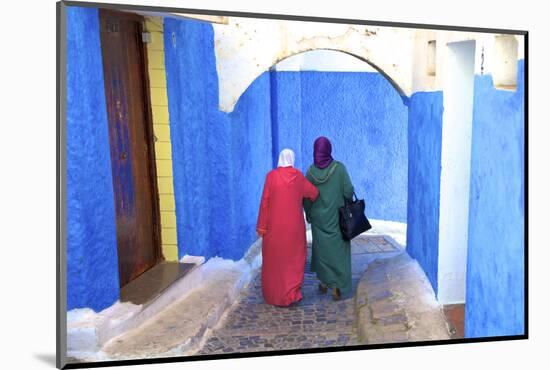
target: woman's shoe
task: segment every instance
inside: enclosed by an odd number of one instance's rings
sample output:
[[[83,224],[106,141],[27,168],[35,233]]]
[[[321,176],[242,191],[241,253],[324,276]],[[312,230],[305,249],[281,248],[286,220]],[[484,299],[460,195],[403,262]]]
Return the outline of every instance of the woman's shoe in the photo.
[[[333,288],[332,294],[334,302],[335,301],[339,301],[341,298],[341,293],[339,289],[340,288]]]
[[[326,294],[327,292],[327,286],[326,286],[321,283],[319,283],[319,292],[322,294]]]

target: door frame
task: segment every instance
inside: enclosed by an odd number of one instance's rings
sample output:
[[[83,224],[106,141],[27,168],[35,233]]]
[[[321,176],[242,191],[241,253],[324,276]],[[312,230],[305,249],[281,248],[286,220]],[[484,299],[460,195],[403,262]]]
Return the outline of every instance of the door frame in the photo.
[[[144,103],[143,109],[145,125],[145,132],[147,148],[147,165],[149,170],[152,199],[152,212],[153,228],[152,232],[153,236],[153,246],[155,258],[155,266],[164,261],[164,257],[162,253],[161,234],[160,211],[159,193],[158,189],[154,135],[153,128],[153,122],[149,75],[147,70],[148,60],[147,49],[138,35],[138,47],[140,63],[141,63],[140,74],[142,81],[142,91]],[[103,17],[107,16],[135,21],[139,24],[139,29],[142,34],[145,30],[145,20],[143,16],[134,13],[117,11],[103,8],[99,8],[99,17]]]

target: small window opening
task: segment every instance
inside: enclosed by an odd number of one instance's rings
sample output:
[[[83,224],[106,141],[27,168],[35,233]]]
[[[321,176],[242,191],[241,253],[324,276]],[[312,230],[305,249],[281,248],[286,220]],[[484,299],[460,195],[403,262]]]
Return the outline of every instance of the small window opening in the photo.
[[[427,74],[430,76],[435,76],[436,74],[436,40],[430,40],[432,41],[428,41],[427,54]]]
[[[515,91],[517,86],[517,69],[518,47],[517,39],[512,35],[500,35],[495,37],[495,43],[493,69],[493,82],[496,89],[509,90]]]

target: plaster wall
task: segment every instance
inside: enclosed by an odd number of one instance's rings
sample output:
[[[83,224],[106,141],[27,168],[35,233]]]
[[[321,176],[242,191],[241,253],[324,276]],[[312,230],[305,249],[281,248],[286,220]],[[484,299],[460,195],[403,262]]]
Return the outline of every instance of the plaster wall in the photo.
[[[170,114],[174,185],[178,234],[179,258],[184,254],[211,257],[216,256],[238,260],[255,239],[255,225],[263,181],[272,164],[270,95],[270,80],[268,74],[264,74],[245,92],[232,114],[218,111],[218,82],[215,65],[213,29],[210,24],[197,21],[168,19],[164,20],[164,34],[168,97],[168,106]]]
[[[273,68],[277,71],[306,71],[329,72],[369,72],[376,73],[376,69],[369,64],[351,55],[336,51],[330,50],[313,50],[291,56],[277,63]]]
[[[222,111],[231,112],[238,98],[256,78],[279,62],[289,57],[308,51],[323,49],[341,51],[368,62],[389,78],[401,95],[409,98],[414,92],[427,91],[440,91],[443,87],[443,74],[436,72],[445,70],[445,53],[439,51],[448,43],[470,40],[476,40],[475,74],[490,73],[501,68],[503,61],[496,41],[499,35],[473,32],[441,31],[326,23],[228,17],[226,24],[214,24],[215,35],[216,63],[219,79],[219,104]],[[435,56],[435,74],[429,73],[427,64],[428,46],[430,41],[436,41]],[[523,58],[524,37],[512,35],[518,46],[517,60]],[[514,89],[507,85],[505,89]]]
[[[498,90],[494,88],[491,76],[475,76],[472,138],[467,275],[465,333],[466,337],[477,337],[524,334],[525,330],[525,267],[524,241],[525,233],[525,176],[524,85],[524,60],[518,61],[517,88],[515,92]]]
[[[465,302],[466,262],[468,231],[471,138],[473,102],[475,40],[447,44],[444,51],[447,55],[446,69],[442,71],[445,75],[443,95],[444,110],[443,114],[440,196],[438,291],[437,297],[440,303],[444,304],[461,303]]]
[[[403,56],[412,54],[414,34],[404,29],[356,25],[334,24],[314,22],[298,22],[278,20],[238,18],[229,17],[227,24],[214,24],[215,36],[216,61],[220,87],[220,109],[227,112],[231,111],[242,92],[262,73],[268,70],[275,64],[293,55],[312,50],[321,49],[342,51],[374,64],[386,73],[399,91],[405,95],[410,93],[411,83],[410,73],[412,66],[412,58]]]
[[[349,171],[358,196],[367,201],[367,215],[374,218],[406,222],[407,186],[407,120],[408,110],[397,91],[381,74],[372,71],[372,67],[356,58],[340,52],[322,50],[302,53],[278,63],[271,72],[273,145],[273,162],[275,166],[279,151],[288,146],[296,152],[296,166],[305,173],[312,162],[314,140],[319,136],[328,136],[333,144],[333,156],[344,163]]]
[[[99,35],[99,19],[97,9],[89,8],[67,7],[67,102],[66,106],[67,194],[67,310],[86,307],[98,312],[113,304],[119,297],[119,281],[114,200],[107,117],[104,89],[102,58]]]
[[[442,140],[443,110],[443,92],[418,92],[412,95],[409,103],[408,126],[408,149],[409,153],[408,172],[407,232],[407,252],[418,261],[425,272],[436,294],[438,290],[439,225],[440,215],[441,144]]]
[[[321,72],[307,71],[301,72],[302,130],[302,168],[305,174],[313,159],[313,143],[318,136],[326,136],[331,140],[333,148],[333,157],[345,164],[358,197],[365,199],[367,217],[392,221],[406,222],[407,214],[407,165],[408,161],[407,122],[408,112],[399,95],[383,76],[378,73],[334,72]]]
[[[436,91],[444,89],[445,79],[445,72],[449,61],[446,51],[447,45],[463,41],[475,41],[474,74],[478,75],[491,74],[501,71],[508,76],[517,72],[515,64],[509,62],[511,58],[503,59],[502,54],[511,54],[510,45],[515,42],[516,48],[515,61],[524,58],[524,37],[519,35],[512,35],[506,36],[506,40],[512,39],[513,41],[504,46],[499,45],[502,35],[486,33],[478,33],[450,31],[416,30],[413,51],[413,67],[411,71],[412,81],[412,91]],[[432,76],[428,72],[428,50],[430,41],[435,41],[435,72]],[[506,90],[515,89],[515,86],[507,86]],[[496,83],[496,88],[502,88]]]

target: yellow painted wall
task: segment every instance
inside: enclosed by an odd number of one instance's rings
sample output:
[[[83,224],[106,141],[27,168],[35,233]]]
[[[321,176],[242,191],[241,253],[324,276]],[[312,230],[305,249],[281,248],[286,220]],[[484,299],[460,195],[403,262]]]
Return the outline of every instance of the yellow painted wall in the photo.
[[[164,54],[163,27],[162,18],[152,17],[146,19],[146,29],[151,35],[151,42],[147,43],[148,69],[153,120],[153,129],[155,137],[155,150],[161,221],[161,238],[163,255],[167,261],[178,261],[177,235],[172,167],[172,160],[170,134],[170,124],[168,108]]]

